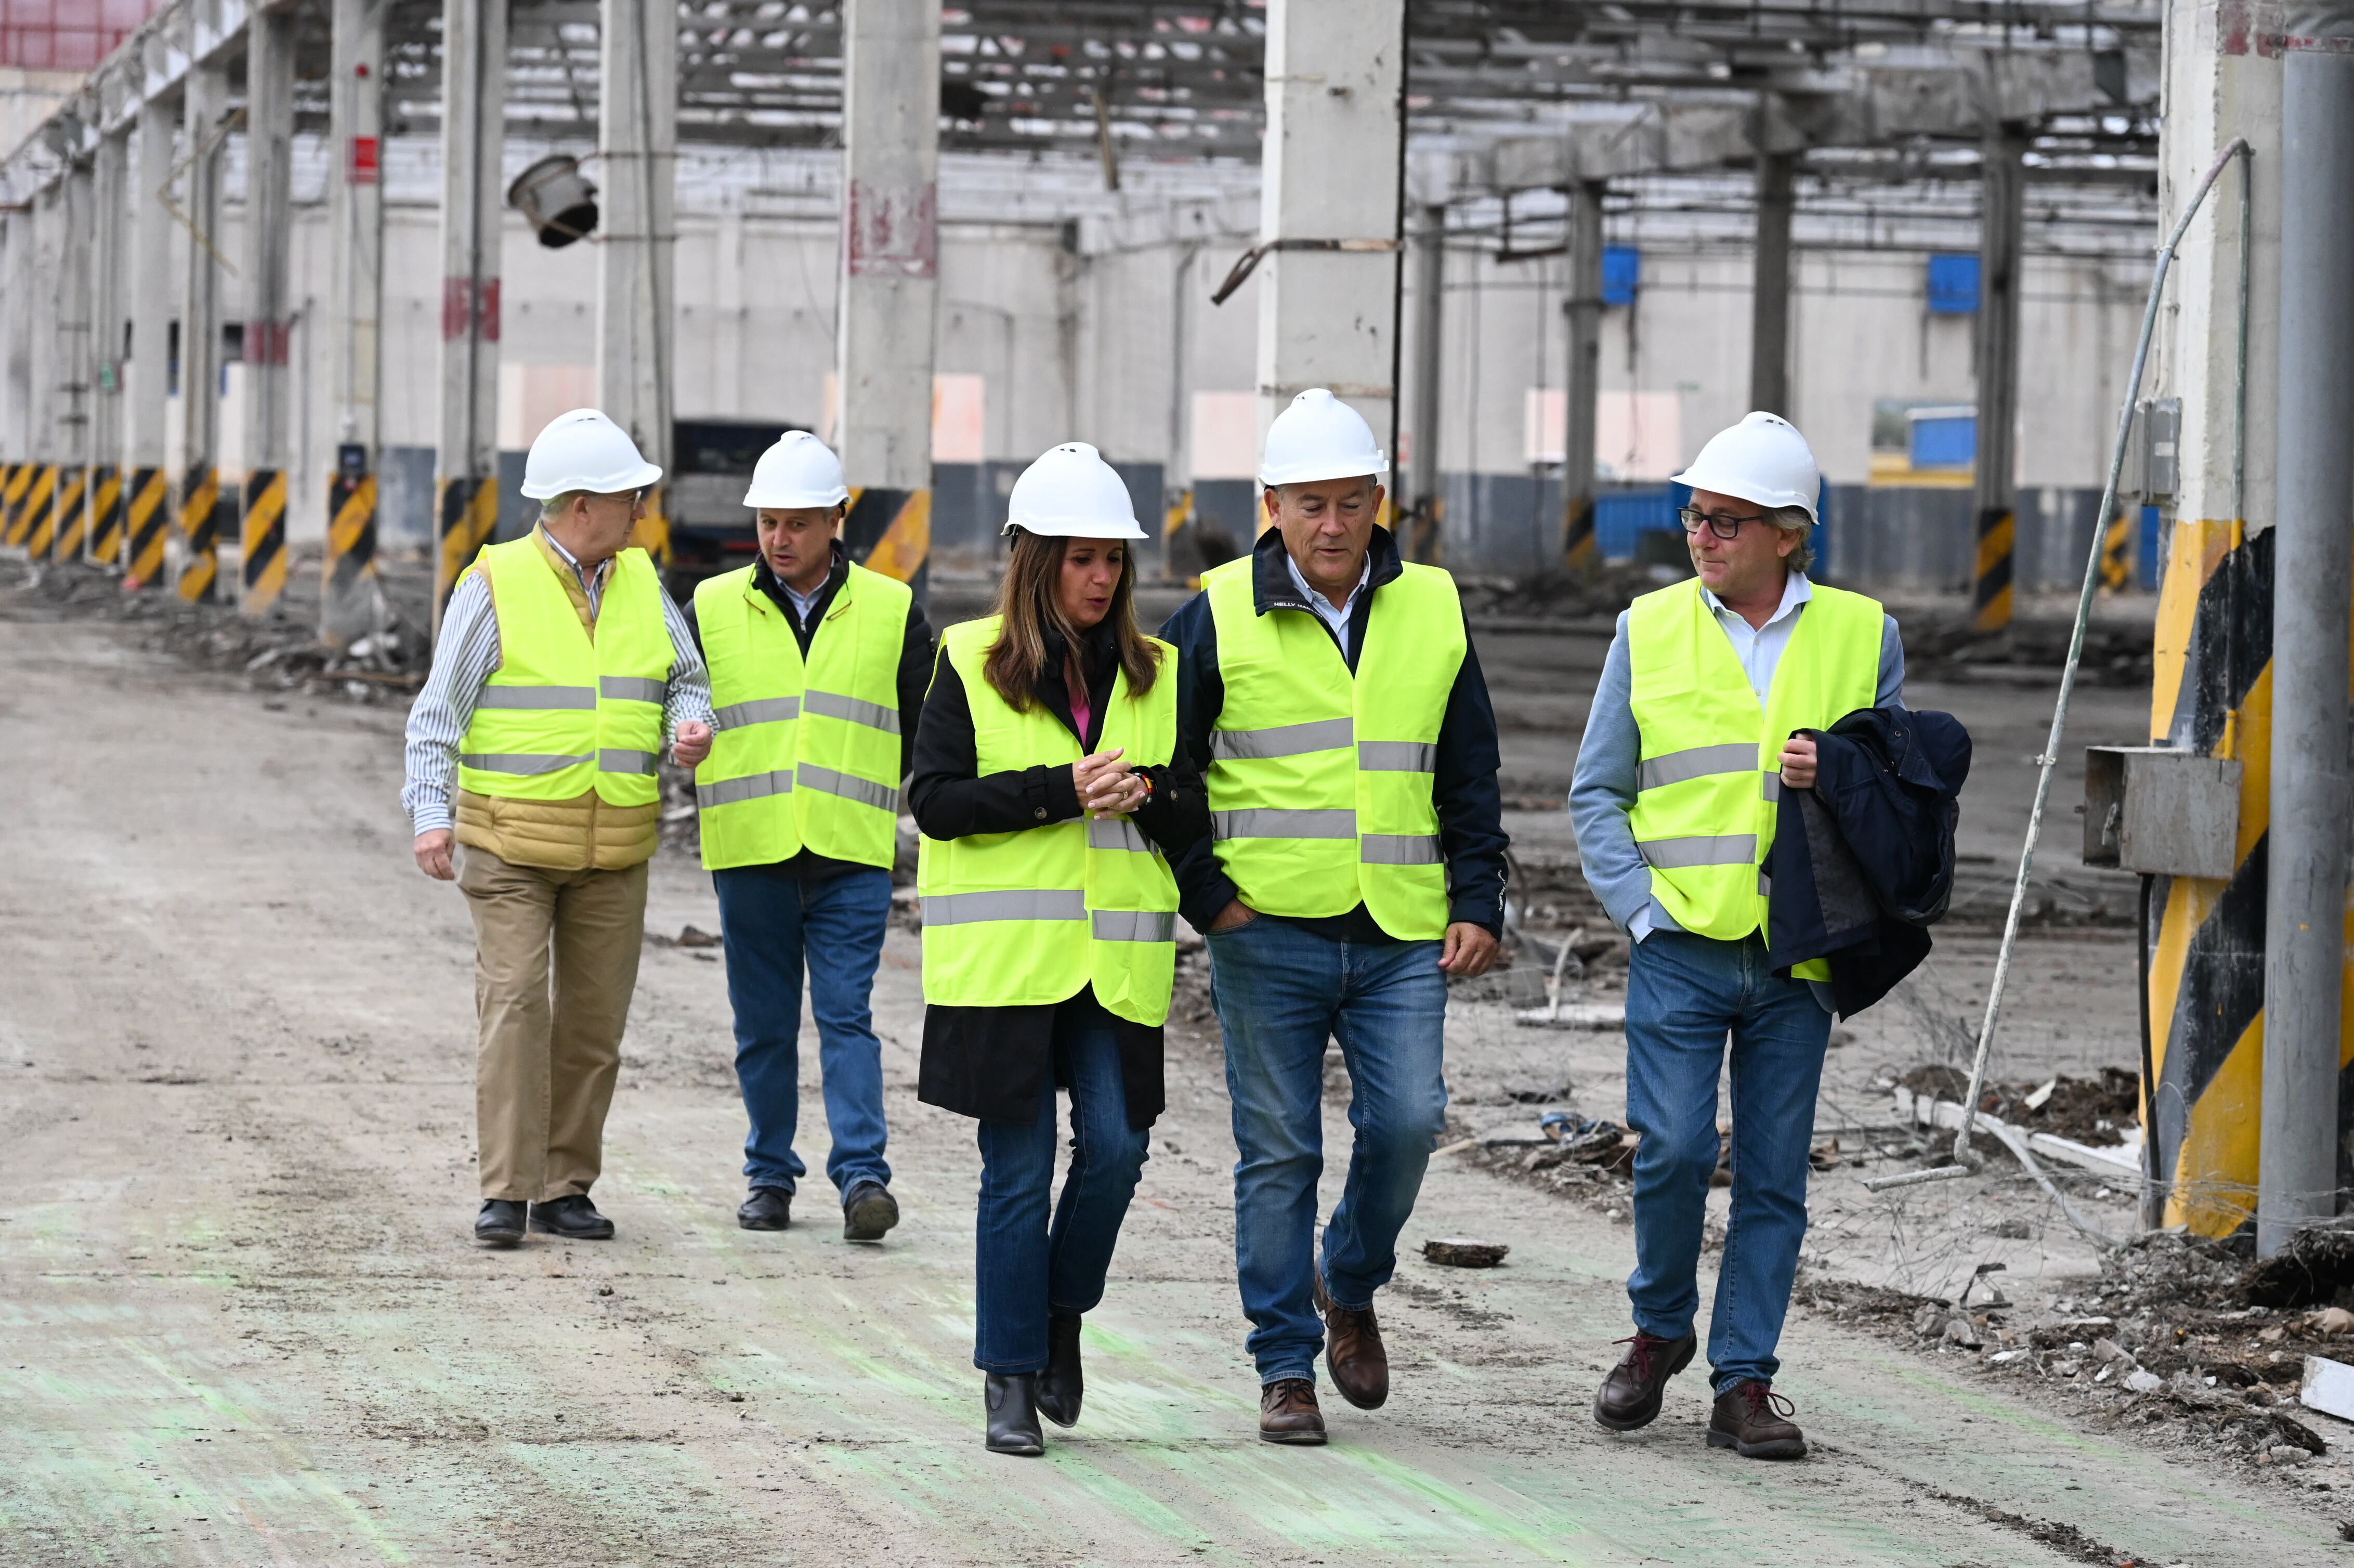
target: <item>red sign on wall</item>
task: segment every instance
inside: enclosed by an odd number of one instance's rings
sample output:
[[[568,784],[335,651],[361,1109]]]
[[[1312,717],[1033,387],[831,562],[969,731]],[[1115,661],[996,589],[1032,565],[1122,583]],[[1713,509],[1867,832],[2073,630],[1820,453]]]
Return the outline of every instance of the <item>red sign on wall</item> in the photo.
[[[377,185],[379,176],[379,145],[377,138],[370,136],[355,136],[350,139],[347,164],[347,184],[355,185]]]
[[[937,256],[936,189],[933,185],[885,187],[863,182],[852,182],[845,238],[847,270],[851,276],[879,275],[927,279],[936,276]]]

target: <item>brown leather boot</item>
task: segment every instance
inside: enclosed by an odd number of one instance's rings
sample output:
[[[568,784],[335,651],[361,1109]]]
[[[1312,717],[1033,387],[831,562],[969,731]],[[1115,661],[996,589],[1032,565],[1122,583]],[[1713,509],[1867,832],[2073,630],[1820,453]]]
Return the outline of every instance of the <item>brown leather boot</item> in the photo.
[[[1666,1381],[1689,1364],[1697,1348],[1696,1334],[1670,1340],[1639,1331],[1617,1342],[1629,1347],[1622,1360],[1606,1377],[1596,1397],[1592,1414],[1598,1425],[1614,1431],[1632,1431],[1649,1424],[1659,1414]]]
[[[1790,1401],[1774,1393],[1767,1382],[1744,1380],[1723,1391],[1715,1401],[1706,1439],[1710,1447],[1733,1447],[1741,1457],[1757,1458],[1797,1458],[1805,1456],[1806,1446],[1801,1430],[1787,1418],[1795,1412]]]
[[[1280,1379],[1263,1386],[1258,1436],[1264,1441],[1286,1445],[1321,1446],[1328,1440],[1313,1383],[1305,1378]]]
[[[1338,1389],[1351,1404],[1361,1409],[1375,1409],[1385,1402],[1389,1390],[1386,1355],[1374,1310],[1370,1305],[1362,1309],[1342,1308],[1332,1301],[1325,1288],[1320,1266],[1314,1277],[1314,1303],[1327,1328],[1327,1369]]]

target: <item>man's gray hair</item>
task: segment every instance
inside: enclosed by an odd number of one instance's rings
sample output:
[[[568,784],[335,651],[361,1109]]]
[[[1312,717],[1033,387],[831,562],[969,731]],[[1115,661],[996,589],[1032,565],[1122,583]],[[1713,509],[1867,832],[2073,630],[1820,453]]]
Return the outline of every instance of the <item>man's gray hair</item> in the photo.
[[[1814,522],[1805,506],[1787,506],[1766,509],[1765,516],[1774,526],[1798,535],[1798,545],[1786,559],[1788,569],[1803,573],[1808,569],[1814,560],[1810,536]]]
[[[545,522],[557,518],[570,511],[575,501],[590,493],[585,491],[576,490],[562,493],[546,499],[541,504],[540,520]]]

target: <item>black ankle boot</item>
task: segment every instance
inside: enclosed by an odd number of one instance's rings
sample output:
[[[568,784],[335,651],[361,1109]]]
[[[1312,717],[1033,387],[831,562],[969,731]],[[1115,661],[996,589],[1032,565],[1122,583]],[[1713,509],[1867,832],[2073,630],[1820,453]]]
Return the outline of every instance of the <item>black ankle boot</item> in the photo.
[[[1073,1427],[1079,1417],[1084,1388],[1080,1352],[1081,1317],[1076,1314],[1056,1314],[1050,1316],[1048,1327],[1048,1365],[1037,1377],[1036,1405],[1041,1414],[1062,1427]]]
[[[1037,1373],[1004,1374],[988,1373],[985,1379],[985,1401],[987,1411],[986,1446],[992,1452],[1018,1456],[1039,1456],[1044,1450],[1036,1404]]]

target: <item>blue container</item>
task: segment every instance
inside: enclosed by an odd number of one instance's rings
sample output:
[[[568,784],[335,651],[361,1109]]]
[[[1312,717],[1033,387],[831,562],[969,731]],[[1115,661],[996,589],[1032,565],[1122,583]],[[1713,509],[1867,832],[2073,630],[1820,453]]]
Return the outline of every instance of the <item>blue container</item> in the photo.
[[[1915,469],[1959,468],[1971,466],[1975,459],[1975,414],[1943,414],[1912,418],[1910,429],[1910,465]]]
[[[1931,254],[1927,259],[1926,289],[1927,308],[1932,314],[1956,315],[1975,314],[1978,310],[1980,291],[1980,259],[1977,254]]]

